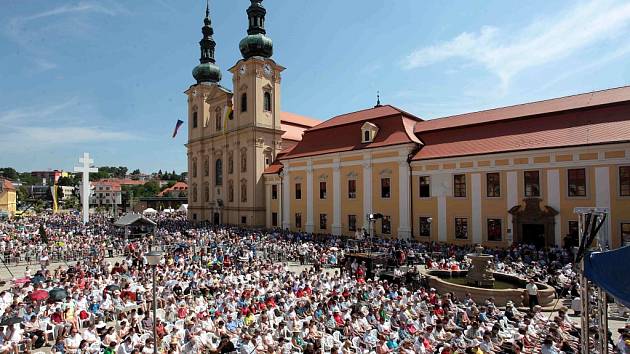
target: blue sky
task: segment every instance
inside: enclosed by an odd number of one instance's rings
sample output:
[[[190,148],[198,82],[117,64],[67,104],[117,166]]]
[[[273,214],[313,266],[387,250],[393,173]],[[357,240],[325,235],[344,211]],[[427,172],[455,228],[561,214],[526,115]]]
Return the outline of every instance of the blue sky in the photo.
[[[413,0],[265,0],[267,33],[274,41],[274,60],[287,68],[283,75],[282,110],[322,119],[375,105],[375,92],[380,89],[382,102],[394,105],[427,119],[453,114],[625,85],[630,82],[630,3],[622,1],[470,1],[432,2]],[[71,170],[84,150],[92,153],[97,165],[123,165],[148,171],[161,169],[182,171],[186,167],[185,129],[174,139],[169,138],[176,119],[185,119],[186,98],[183,92],[194,82],[190,72],[197,63],[205,1],[177,0],[132,1],[115,0],[59,1],[42,0],[22,1],[0,0],[0,152],[0,166],[12,166],[21,171],[54,168]],[[226,70],[239,59],[238,42],[246,33],[248,0],[212,0],[211,15],[215,32],[217,62],[223,71],[223,85],[231,88],[231,76]]]

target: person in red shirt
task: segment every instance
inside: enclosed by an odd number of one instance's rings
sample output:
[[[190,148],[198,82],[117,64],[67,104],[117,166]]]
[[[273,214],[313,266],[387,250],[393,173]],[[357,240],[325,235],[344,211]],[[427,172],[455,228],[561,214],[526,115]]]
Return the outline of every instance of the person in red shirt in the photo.
[[[343,327],[345,322],[344,322],[343,318],[338,310],[335,310],[333,317],[336,323],[337,327]]]

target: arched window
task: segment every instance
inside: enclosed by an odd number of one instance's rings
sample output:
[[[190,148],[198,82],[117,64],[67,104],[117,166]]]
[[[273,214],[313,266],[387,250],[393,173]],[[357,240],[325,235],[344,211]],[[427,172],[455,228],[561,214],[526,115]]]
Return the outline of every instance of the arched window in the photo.
[[[198,124],[198,118],[196,110],[194,113],[193,111],[193,117],[192,126],[193,128],[197,128]]]
[[[192,193],[192,200],[193,202],[197,202],[197,185],[195,184],[193,184]]]
[[[204,162],[204,176],[209,176],[209,160],[206,156],[206,158]]]
[[[215,128],[217,131],[221,131],[222,129],[222,122],[221,115],[219,110],[218,109],[215,113]]]
[[[369,142],[370,140],[370,131],[366,130],[364,132],[364,140],[365,142]]]
[[[242,151],[241,152],[241,172],[246,172],[247,170],[247,155],[245,150],[244,150]]]
[[[241,184],[241,202],[247,202],[247,186],[246,181],[242,181]]]
[[[231,174],[233,173],[233,153],[231,152],[229,152],[228,157],[228,173]]]
[[[215,165],[215,182],[216,186],[221,186],[222,184],[222,179],[223,175],[222,170],[222,161],[221,159],[217,159]]]
[[[207,183],[206,186],[204,188],[204,194],[205,202],[209,202],[210,200],[210,193],[209,186]]]
[[[197,160],[195,157],[192,162],[192,173],[193,177],[197,177]]]
[[[268,91],[264,92],[264,110],[270,112],[271,110],[272,105],[271,100],[271,96],[270,92],[266,92]]]
[[[241,98],[241,112],[246,112],[247,110],[247,95],[246,93],[242,93]]]
[[[233,202],[234,200],[234,193],[233,182],[230,180],[228,183],[228,200],[229,202]]]

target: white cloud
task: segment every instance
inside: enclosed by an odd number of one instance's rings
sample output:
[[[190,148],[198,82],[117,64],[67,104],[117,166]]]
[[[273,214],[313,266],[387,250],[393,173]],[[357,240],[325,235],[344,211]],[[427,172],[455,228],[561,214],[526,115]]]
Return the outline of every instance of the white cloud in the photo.
[[[32,106],[12,109],[4,112],[0,112],[0,130],[5,132],[5,139],[0,140],[0,149],[8,151],[23,151],[44,150],[72,144],[84,144],[141,139],[140,137],[127,132],[102,125],[107,120],[89,104],[75,97],[56,104],[43,104],[39,106]]]
[[[448,41],[415,50],[402,61],[403,68],[408,69],[422,67],[453,58],[459,58],[480,64],[499,77],[505,89],[512,78],[527,69],[543,65],[574,54],[583,49],[616,37],[623,39],[627,38],[630,21],[630,2],[595,0],[589,2],[580,2],[573,8],[531,23],[523,29],[515,33],[492,26],[485,26],[473,33],[465,32]]]
[[[89,33],[88,26],[78,20],[88,14],[101,14],[111,16],[129,12],[114,1],[107,1],[96,2],[88,1],[82,1],[72,5],[67,4],[37,13],[29,15],[16,16],[8,20],[3,31],[4,35],[29,54],[28,59],[33,61],[39,71],[45,71],[58,67],[50,58],[53,50],[44,43],[49,43],[55,35],[62,37],[82,35]],[[58,33],[51,33],[51,28],[55,28]],[[78,26],[82,27],[80,31],[76,30]],[[40,25],[33,25],[39,21]]]

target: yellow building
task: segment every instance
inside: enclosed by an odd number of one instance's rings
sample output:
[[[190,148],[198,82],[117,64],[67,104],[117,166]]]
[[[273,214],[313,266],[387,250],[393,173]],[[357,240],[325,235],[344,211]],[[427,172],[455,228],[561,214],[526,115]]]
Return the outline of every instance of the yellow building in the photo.
[[[187,89],[188,113],[189,219],[216,223],[273,227],[313,233],[353,236],[369,227],[368,214],[379,213],[385,217],[374,224],[377,237],[458,243],[481,243],[494,246],[506,246],[514,242],[526,242],[541,245],[561,245],[577,237],[577,218],[574,207],[605,207],[611,211],[602,230],[611,248],[630,242],[630,86],[425,121],[395,107],[378,103],[373,108],[340,115],[322,122],[280,111],[281,72],[285,69],[272,59],[273,45],[264,28],[265,9],[258,0],[247,9],[249,28],[239,47],[243,57],[231,69],[233,91],[220,86],[221,71],[215,63],[213,32],[208,12],[204,21],[200,63],[192,72],[198,83]]]
[[[0,178],[0,212],[6,213],[9,217],[13,217],[16,212],[16,205],[17,195],[16,190],[12,183],[9,180]]]
[[[273,49],[271,39],[267,37],[264,27],[265,10],[259,2],[253,2],[248,10],[249,24],[247,35],[239,44],[243,58],[228,70],[232,76],[233,91],[219,85],[222,74],[214,59],[215,42],[208,9],[202,26],[201,54],[200,63],[193,71],[193,77],[198,81],[185,92],[188,97],[188,186],[188,215],[190,220],[209,221],[218,224],[237,224],[265,227],[265,193],[262,175],[264,171],[273,161],[281,149],[295,145],[300,140],[302,131],[320,122],[312,119],[281,111],[280,107],[281,81],[280,75],[284,68],[271,59]]]
[[[493,246],[506,246],[516,241],[544,245],[561,245],[577,237],[577,215],[573,212],[576,207],[605,207],[611,211],[602,232],[612,248],[630,241],[630,86],[613,89],[425,121],[389,105],[334,117],[306,131],[300,143],[279,155],[278,160],[266,171],[267,197],[267,226],[318,233],[353,236],[358,228],[369,229],[368,213],[382,213],[386,218],[375,223],[376,236],[456,243],[481,243]]]

